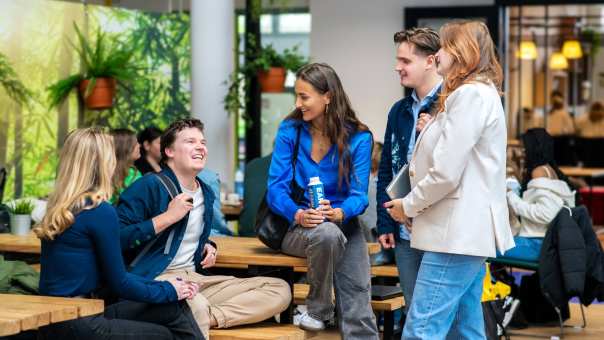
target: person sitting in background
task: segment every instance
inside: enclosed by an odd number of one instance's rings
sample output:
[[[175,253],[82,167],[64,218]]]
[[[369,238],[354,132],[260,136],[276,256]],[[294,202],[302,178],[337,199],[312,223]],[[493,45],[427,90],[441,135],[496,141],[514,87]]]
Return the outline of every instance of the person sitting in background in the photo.
[[[587,115],[584,115],[578,118],[576,123],[577,127],[577,132],[580,137],[589,138],[604,138],[604,103],[597,101],[592,104],[589,111]]]
[[[369,242],[377,242],[378,235],[377,228],[377,202],[376,197],[379,165],[383,148],[383,144],[379,142],[374,142],[371,158],[371,170],[369,178],[368,195],[368,206],[364,213],[359,216],[359,222],[365,235],[366,241]],[[370,256],[371,265],[380,265],[393,263],[394,259],[394,254],[392,249],[386,249],[382,248],[380,252]]]
[[[102,287],[125,300],[105,306],[104,313],[50,325],[40,329],[47,339],[133,339],[137,337],[148,339],[203,339],[202,334],[192,318],[191,312],[186,303],[176,302],[197,295],[198,286],[175,279],[156,281],[127,273],[120,250],[119,227],[117,216],[113,207],[105,201],[111,196],[112,190],[111,178],[116,164],[112,139],[109,135],[96,128],[74,130],[68,136],[61,150],[55,190],[50,196],[47,213],[33,231],[41,240],[41,256],[40,293],[44,295],[70,297],[96,297]]]
[[[534,109],[529,107],[523,107],[521,111],[522,113],[522,131],[525,132],[529,129],[533,128],[542,127],[543,127],[543,119],[535,113]]]
[[[535,128],[527,131],[522,137],[525,153],[523,180],[521,188],[521,197],[512,190],[508,191],[507,196],[508,204],[511,211],[520,218],[520,224],[513,227],[516,235],[514,239],[516,246],[504,253],[503,257],[531,261],[538,261],[542,242],[549,225],[554,219],[563,206],[575,207],[575,194],[571,189],[571,185],[567,178],[556,165],[554,158],[552,137],[542,128]]]
[[[575,133],[574,121],[567,110],[565,108],[565,101],[561,92],[557,91],[552,91],[551,98],[552,108],[548,114],[546,131],[552,136],[571,135]]]
[[[379,142],[374,142],[371,157],[371,166],[369,178],[368,195],[368,200],[369,204],[365,212],[358,217],[360,225],[365,235],[367,242],[376,242],[377,240],[376,233],[377,235],[376,226],[377,218],[376,201],[377,177],[383,144]]]
[[[140,132],[137,137],[138,142],[141,147],[141,157],[135,161],[135,166],[143,175],[149,172],[158,172],[162,170],[159,164],[161,159],[160,142],[160,138],[162,134],[161,130],[154,126],[150,126]]]
[[[116,204],[120,194],[135,181],[143,175],[134,166],[134,162],[141,157],[140,146],[137,141],[135,133],[128,129],[113,129],[110,134],[113,136],[116,161],[116,166],[112,180],[114,195],[110,198],[109,203]]]
[[[218,173],[206,168],[199,172],[197,176],[204,182],[208,184],[213,192],[216,199],[214,200],[213,209],[213,217],[211,227],[210,236],[233,236],[233,232],[227,228],[227,224],[221,209],[220,193],[221,185],[220,179]]]

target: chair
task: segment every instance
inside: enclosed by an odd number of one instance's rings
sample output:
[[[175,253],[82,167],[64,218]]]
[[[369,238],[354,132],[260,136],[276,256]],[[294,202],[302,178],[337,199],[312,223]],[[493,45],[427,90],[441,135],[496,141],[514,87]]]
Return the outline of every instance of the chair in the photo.
[[[486,261],[493,264],[499,264],[511,268],[516,268],[533,271],[540,273],[539,261],[531,261],[507,258],[490,258]],[[561,308],[554,302],[548,294],[542,294],[553,307],[558,317],[560,331],[559,335],[561,338],[564,334],[564,327],[582,328],[586,328],[586,321],[583,304],[579,303],[582,317],[582,324],[579,326],[564,325]],[[524,333],[517,335],[528,335],[538,337],[542,337],[551,338],[549,336],[534,334],[529,334],[522,332]],[[549,228],[546,234],[546,238],[551,237],[550,235],[552,228]],[[542,250],[540,257],[544,256],[544,252]],[[577,209],[584,209],[584,207],[574,208]],[[564,211],[566,208],[562,208]]]
[[[244,183],[244,205],[239,218],[239,236],[256,236],[255,227],[256,215],[261,202],[265,195],[267,189],[268,173],[272,156],[271,154],[264,157],[253,159],[246,165]]]
[[[604,147],[604,138],[577,138],[578,159],[583,163],[583,166],[588,167],[604,167],[604,155],[601,151]]]
[[[0,168],[0,203],[2,203],[3,199],[3,195],[6,182],[7,172],[6,168],[5,167],[1,167],[3,168]]]
[[[553,136],[554,146],[554,156],[555,160],[558,165],[562,165],[573,166],[577,164],[577,158],[575,140],[574,136]]]

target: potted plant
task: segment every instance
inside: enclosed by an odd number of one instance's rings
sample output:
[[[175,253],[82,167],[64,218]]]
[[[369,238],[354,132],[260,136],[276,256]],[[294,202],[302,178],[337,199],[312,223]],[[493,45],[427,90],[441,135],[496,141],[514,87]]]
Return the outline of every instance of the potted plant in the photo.
[[[34,208],[34,204],[29,200],[20,200],[7,205],[9,210],[10,216],[10,225],[11,233],[17,235],[26,235],[29,233],[31,225],[31,214]]]
[[[95,42],[88,41],[76,25],[74,24],[79,46],[75,46],[71,41],[82,62],[81,72],[62,79],[48,87],[49,104],[51,108],[57,106],[66,99],[72,89],[78,88],[81,96],[87,108],[100,110],[112,107],[117,85],[125,86],[136,77],[137,67],[131,62],[134,51],[133,47],[129,47],[113,38],[97,30]]]
[[[245,107],[240,95],[240,91],[245,91],[247,86],[246,78],[254,75],[258,76],[262,92],[283,92],[286,75],[288,70],[295,72],[305,64],[308,63],[308,59],[301,55],[297,46],[290,49],[286,49],[281,53],[277,52],[271,44],[260,49],[253,57],[252,61],[247,63],[229,75],[227,82],[228,88],[227,94],[224,99],[224,107],[227,112],[235,112]]]
[[[295,72],[308,61],[298,53],[298,45],[291,49],[285,49],[282,53],[278,53],[273,46],[269,44],[261,49],[255,59],[248,66],[248,72],[256,72],[261,86],[262,92],[283,92],[287,69]]]

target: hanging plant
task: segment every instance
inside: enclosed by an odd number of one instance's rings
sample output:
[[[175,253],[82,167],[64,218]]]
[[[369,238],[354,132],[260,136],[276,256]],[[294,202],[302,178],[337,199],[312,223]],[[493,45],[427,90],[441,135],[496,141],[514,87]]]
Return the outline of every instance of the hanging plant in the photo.
[[[67,77],[56,82],[48,87],[48,101],[51,108],[56,107],[65,100],[74,88],[78,88],[87,107],[91,109],[103,109],[110,108],[113,104],[113,99],[115,95],[117,84],[128,89],[128,84],[136,78],[138,68],[132,61],[134,47],[129,47],[115,38],[97,30],[94,42],[88,41],[74,22],[74,26],[78,40],[78,47],[70,41],[82,61],[82,72]]]

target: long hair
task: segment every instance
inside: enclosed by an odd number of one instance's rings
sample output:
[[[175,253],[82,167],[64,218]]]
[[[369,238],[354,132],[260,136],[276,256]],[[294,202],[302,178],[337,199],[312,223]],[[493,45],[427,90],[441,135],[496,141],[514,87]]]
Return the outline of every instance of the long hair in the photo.
[[[301,68],[296,74],[296,78],[307,82],[319,93],[323,95],[328,93],[330,97],[330,103],[327,107],[324,116],[325,132],[331,143],[336,145],[339,157],[338,174],[339,179],[337,188],[341,187],[342,179],[345,179],[346,185],[350,182],[349,177],[352,166],[349,147],[349,137],[359,131],[369,131],[368,127],[359,120],[355,112],[352,108],[350,101],[344,90],[341,82],[334,69],[326,63],[311,63]],[[297,108],[285,118],[302,121],[302,111]]]
[[[135,146],[138,143],[134,132],[128,129],[113,129],[110,134],[113,136],[113,140],[115,151],[116,164],[114,173],[112,179],[112,183],[114,192],[118,192],[123,187],[125,178],[127,177],[129,169],[133,166],[134,162],[131,158],[132,153]]]
[[[532,179],[532,173],[535,168],[545,165],[549,165],[555,172],[559,180],[560,179],[567,183],[572,190],[574,186],[569,180],[567,176],[562,173],[557,164],[554,157],[554,143],[553,139],[544,128],[534,128],[529,130],[521,136],[525,151],[525,156],[522,185],[522,193],[527,189],[528,182]]]
[[[465,84],[472,82],[492,83],[501,94],[501,88],[503,77],[502,69],[496,55],[495,47],[487,27],[484,23],[477,21],[455,21],[444,25],[440,30],[441,44],[443,49],[453,57],[453,63],[449,71],[445,77],[439,101],[439,107],[438,112],[443,112],[445,101],[449,95],[459,87]]]
[[[112,194],[111,178],[115,167],[115,158],[112,137],[98,128],[86,128],[72,131],[67,137],[60,153],[59,164],[54,193],[50,195],[46,213],[42,220],[33,230],[40,239],[52,240],[63,232],[74,223],[75,215],[85,209],[90,209],[96,207],[103,201],[107,200]]]
[[[141,158],[147,157],[146,156],[146,151],[144,147],[144,142],[152,143],[155,139],[160,138],[163,132],[158,128],[154,126],[149,126],[140,132],[137,136],[138,143],[140,144],[141,149]]]

